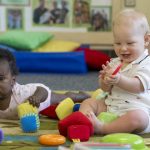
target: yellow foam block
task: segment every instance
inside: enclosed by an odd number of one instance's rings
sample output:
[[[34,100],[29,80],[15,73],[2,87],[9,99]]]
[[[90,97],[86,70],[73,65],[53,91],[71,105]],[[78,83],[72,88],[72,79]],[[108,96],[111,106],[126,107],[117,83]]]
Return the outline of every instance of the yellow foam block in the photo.
[[[73,112],[74,103],[72,99],[71,98],[67,98],[62,101],[60,103],[56,108],[55,111],[59,119],[61,120],[68,116],[69,115]]]
[[[38,114],[38,111],[37,107],[33,107],[29,102],[27,102],[20,104],[18,107],[18,114],[20,118],[25,115],[30,113],[34,113]]]

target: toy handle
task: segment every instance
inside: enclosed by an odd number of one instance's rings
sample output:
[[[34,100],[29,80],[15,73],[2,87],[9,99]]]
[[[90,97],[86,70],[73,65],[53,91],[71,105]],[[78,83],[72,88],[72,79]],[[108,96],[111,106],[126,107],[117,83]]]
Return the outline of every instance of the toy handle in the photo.
[[[122,66],[122,64],[118,65],[118,66],[114,71],[112,74],[112,75],[116,75],[118,73]]]

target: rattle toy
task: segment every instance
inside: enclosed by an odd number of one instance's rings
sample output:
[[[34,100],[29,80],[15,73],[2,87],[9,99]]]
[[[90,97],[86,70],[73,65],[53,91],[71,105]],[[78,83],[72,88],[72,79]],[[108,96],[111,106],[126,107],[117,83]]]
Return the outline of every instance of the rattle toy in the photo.
[[[118,73],[122,66],[122,64],[120,64],[114,71],[112,74],[112,75],[116,75]]]
[[[0,144],[1,144],[4,137],[4,134],[1,128],[0,131]]]
[[[39,143],[44,145],[51,146],[55,146],[63,144],[66,142],[66,138],[64,136],[57,134],[44,134],[46,135],[41,135],[39,138]]]
[[[20,119],[21,127],[24,132],[35,132],[39,129],[40,125],[40,123],[38,114],[38,110],[35,106],[34,108],[31,104],[28,103],[30,102],[25,102],[27,103],[23,103],[18,106],[18,114]]]
[[[131,145],[131,149],[138,150],[148,150],[149,148],[145,146],[145,144],[143,138],[137,135],[128,133],[113,133],[115,134],[110,134],[103,137],[102,137],[101,141],[107,143],[112,143],[123,144],[127,144]]]

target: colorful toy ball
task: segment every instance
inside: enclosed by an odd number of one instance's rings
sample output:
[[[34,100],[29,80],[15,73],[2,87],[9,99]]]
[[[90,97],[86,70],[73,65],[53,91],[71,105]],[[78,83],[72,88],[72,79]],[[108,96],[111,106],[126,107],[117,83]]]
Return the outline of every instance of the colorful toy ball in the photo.
[[[32,106],[33,105],[29,104],[29,102],[25,102],[27,103],[23,103],[18,106],[18,114],[20,119],[21,127],[24,133],[25,132],[37,132],[38,128],[39,130],[40,124],[39,117],[37,108]]]
[[[0,145],[2,143],[4,136],[2,129],[0,129]]]

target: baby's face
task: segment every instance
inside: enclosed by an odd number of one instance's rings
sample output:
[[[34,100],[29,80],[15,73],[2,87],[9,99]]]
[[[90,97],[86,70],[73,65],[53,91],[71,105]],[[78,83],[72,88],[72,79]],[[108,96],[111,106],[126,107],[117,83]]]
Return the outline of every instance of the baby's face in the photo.
[[[9,65],[7,61],[2,60],[1,62],[0,60],[0,101],[4,100],[11,95],[13,86],[15,82],[15,78],[16,77],[12,76]]]
[[[116,53],[118,57],[120,57],[124,64],[125,63],[129,63],[135,60],[140,56],[142,55],[145,49],[145,44],[144,35],[137,26],[133,25],[129,25],[129,26],[121,24],[117,25],[115,25],[114,28],[113,32],[114,36],[114,48]]]

